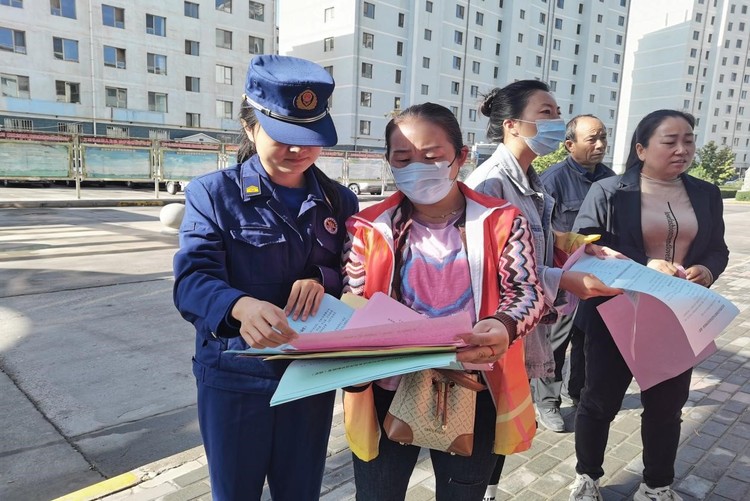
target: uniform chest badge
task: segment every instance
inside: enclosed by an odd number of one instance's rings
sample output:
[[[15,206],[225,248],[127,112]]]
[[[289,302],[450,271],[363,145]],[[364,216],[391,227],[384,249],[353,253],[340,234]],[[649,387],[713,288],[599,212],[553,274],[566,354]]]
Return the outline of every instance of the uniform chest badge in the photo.
[[[336,221],[333,217],[329,217],[324,220],[323,225],[326,230],[327,231],[331,234],[334,235],[337,233],[338,229],[338,225]]]

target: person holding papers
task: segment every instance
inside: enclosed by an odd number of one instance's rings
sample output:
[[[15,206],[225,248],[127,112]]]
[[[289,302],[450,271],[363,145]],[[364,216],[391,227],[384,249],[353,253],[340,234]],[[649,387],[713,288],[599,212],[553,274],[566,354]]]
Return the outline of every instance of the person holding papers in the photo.
[[[633,135],[625,174],[594,183],[586,197],[574,225],[576,232],[602,234],[601,241],[634,260],[666,274],[681,277],[706,287],[710,286],[726,268],[729,252],[724,239],[723,207],[719,187],[685,174],[691,166],[695,152],[694,119],[692,115],[674,110],[658,110],[642,118]],[[575,426],[576,468],[577,475],[570,500],[602,500],[599,486],[610,423],[618,412],[632,375],[596,307],[609,298],[598,298],[581,302],[575,321],[585,332],[586,380],[579,405]],[[634,496],[637,501],[682,499],[670,488],[674,478],[674,465],[680,434],[681,410],[688,397],[692,369],[641,392],[642,413],[641,432],[643,444],[643,482]]]
[[[484,98],[480,108],[481,113],[488,117],[487,136],[490,141],[498,144],[496,151],[470,174],[466,181],[468,186],[484,194],[504,199],[517,206],[528,220],[533,237],[538,275],[543,288],[545,307],[543,321],[529,335],[525,341],[525,354],[526,368],[529,378],[555,378],[555,361],[550,337],[551,325],[559,319],[561,312],[574,309],[578,297],[584,298],[601,295],[615,295],[620,291],[608,287],[591,274],[565,271],[555,266],[555,246],[562,246],[556,241],[571,234],[553,232],[552,220],[554,199],[549,195],[532,164],[536,158],[556,151],[565,138],[566,124],[560,116],[559,107],[547,84],[537,80],[520,80],[499,88],[492,89]],[[564,422],[557,406],[538,406],[538,420],[544,427],[557,432],[564,432]],[[493,501],[505,458],[500,455],[485,499]]]
[[[436,476],[437,500],[481,500],[496,459],[491,453],[511,453],[528,449],[536,427],[523,360],[523,338],[541,318],[543,301],[534,259],[532,237],[525,217],[506,201],[478,194],[456,180],[468,154],[457,119],[448,108],[428,102],[402,111],[387,124],[385,133],[386,155],[399,191],[379,204],[369,207],[347,220],[348,237],[344,255],[344,290],[368,298],[381,291],[429,317],[444,317],[464,310],[473,317],[473,330],[463,338],[467,345],[457,356],[460,361],[494,366],[483,374],[490,389],[477,394],[472,455],[460,456],[432,449],[430,453]],[[381,426],[399,383],[399,378],[390,378],[348,390],[344,397],[346,433],[353,453],[357,500],[403,500],[421,448],[389,440]]]
[[[192,369],[197,380],[199,424],[207,456],[213,498],[217,500],[260,500],[266,479],[274,500],[319,500],[335,395],[329,392],[275,407],[268,404],[288,363],[240,356],[227,350],[281,346],[298,336],[289,326],[287,316],[304,319],[316,313],[325,292],[338,297],[342,286],[340,258],[346,232],[345,220],[359,209],[357,199],[349,190],[328,178],[314,163],[324,147],[337,144],[337,135],[327,105],[335,84],[328,72],[313,62],[291,57],[260,55],[250,61],[240,113],[243,134],[236,166],[192,179],[186,191],[186,209],[180,232],[180,248],[174,257],[174,299],[179,312],[196,327],[196,351]]]

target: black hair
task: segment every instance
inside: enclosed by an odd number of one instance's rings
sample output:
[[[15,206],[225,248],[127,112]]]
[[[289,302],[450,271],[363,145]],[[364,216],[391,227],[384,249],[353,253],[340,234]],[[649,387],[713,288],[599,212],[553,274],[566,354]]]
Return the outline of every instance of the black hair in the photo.
[[[502,88],[495,88],[488,93],[482,95],[483,99],[479,109],[483,115],[489,117],[487,129],[487,137],[490,142],[503,142],[504,136],[503,121],[507,119],[516,119],[521,116],[528,103],[530,96],[539,90],[549,92],[549,86],[544,82],[537,80],[521,80],[512,83]]]
[[[258,122],[255,110],[243,100],[240,108],[239,119],[243,129],[240,135],[240,142],[237,154],[237,162],[241,164],[245,162],[257,152],[254,143],[250,139],[245,131],[252,131]],[[340,184],[332,180],[319,168],[314,163],[310,168],[329,202],[333,210],[334,214],[339,215],[343,209],[339,192]]]
[[[434,103],[428,102],[423,104],[413,105],[400,112],[387,123],[385,131],[386,157],[389,158],[391,145],[390,139],[394,129],[401,123],[413,119],[422,119],[434,123],[444,130],[455,150],[456,156],[459,154],[464,146],[461,129],[455,116],[449,109],[441,105]]]
[[[639,158],[636,149],[636,144],[641,144],[644,148],[648,147],[650,140],[654,134],[656,129],[668,118],[681,118],[688,122],[691,128],[695,128],[695,119],[693,115],[689,113],[676,110],[665,109],[661,109],[650,113],[643,118],[638,124],[632,137],[629,154],[626,163],[626,169],[637,168],[642,168],[642,162]]]
[[[575,142],[576,140],[576,132],[578,120],[581,118],[591,118],[599,120],[597,117],[591,114],[581,114],[574,117],[567,123],[566,128],[566,134],[565,139]]]

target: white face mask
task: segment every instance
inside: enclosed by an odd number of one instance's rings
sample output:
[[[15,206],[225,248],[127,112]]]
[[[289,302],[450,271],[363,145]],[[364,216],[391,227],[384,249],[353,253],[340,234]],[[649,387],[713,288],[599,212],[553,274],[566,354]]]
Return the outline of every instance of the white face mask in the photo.
[[[403,167],[398,168],[391,165],[394,180],[398,189],[414,203],[427,205],[437,203],[448,195],[455,180],[450,178],[450,167],[453,162],[441,161],[430,164],[415,162]]]

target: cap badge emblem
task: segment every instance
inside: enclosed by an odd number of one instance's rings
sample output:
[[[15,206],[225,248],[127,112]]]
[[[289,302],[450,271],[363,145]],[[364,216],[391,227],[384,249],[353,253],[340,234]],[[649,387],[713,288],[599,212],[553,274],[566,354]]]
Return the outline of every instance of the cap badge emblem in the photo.
[[[299,109],[308,111],[313,109],[317,106],[318,100],[316,95],[311,89],[307,89],[296,97],[295,102],[295,106]]]

